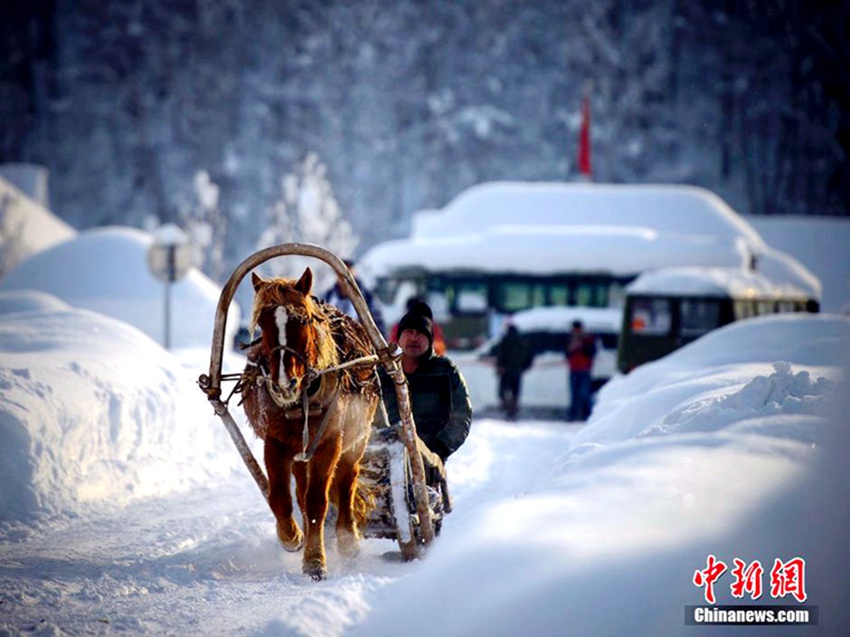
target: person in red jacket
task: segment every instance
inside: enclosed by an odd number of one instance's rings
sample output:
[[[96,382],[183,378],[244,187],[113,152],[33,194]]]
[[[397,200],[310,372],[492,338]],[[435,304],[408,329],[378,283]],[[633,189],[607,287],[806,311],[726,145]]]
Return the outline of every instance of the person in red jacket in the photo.
[[[571,401],[568,413],[568,421],[585,420],[589,417],[591,410],[591,371],[596,353],[596,344],[594,336],[585,332],[581,321],[577,320],[572,323],[572,327],[566,353],[570,370],[569,374]]]

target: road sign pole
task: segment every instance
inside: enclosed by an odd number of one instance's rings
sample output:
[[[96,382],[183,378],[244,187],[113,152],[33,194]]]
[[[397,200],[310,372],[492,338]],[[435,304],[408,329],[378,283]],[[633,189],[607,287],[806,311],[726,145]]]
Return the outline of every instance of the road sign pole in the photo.
[[[185,276],[192,264],[192,248],[185,234],[177,227],[172,224],[167,224],[156,231],[153,243],[148,252],[148,262],[154,276],[164,283],[163,346],[167,349],[171,349],[172,337],[171,323],[173,284]]]
[[[167,279],[165,283],[164,326],[164,334],[165,332],[164,345],[165,349],[170,350],[171,346],[171,299],[172,285],[177,278],[176,259],[176,245],[167,245]]]

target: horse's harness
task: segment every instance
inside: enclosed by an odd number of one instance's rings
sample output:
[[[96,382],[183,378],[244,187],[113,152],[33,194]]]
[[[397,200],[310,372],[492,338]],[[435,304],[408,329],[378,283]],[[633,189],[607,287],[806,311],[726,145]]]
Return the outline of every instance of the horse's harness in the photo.
[[[303,415],[303,423],[302,436],[303,450],[293,458],[297,461],[306,462],[312,458],[325,431],[331,415],[335,411],[342,383],[342,374],[337,374],[333,391],[329,400],[323,404],[310,402],[311,398],[317,394],[321,385],[316,382],[326,375],[365,365],[375,365],[388,357],[399,358],[402,352],[397,348],[392,352],[386,351],[384,359],[374,353],[322,369],[311,367],[303,354],[285,345],[278,345],[271,350],[269,358],[282,350],[298,358],[306,370],[302,382],[300,411]],[[278,406],[285,409],[277,397],[278,388],[273,381],[266,361],[262,359],[256,362],[249,359],[246,370],[239,374],[225,375],[231,378],[238,378],[237,384],[225,401],[225,405],[235,393],[242,393],[247,385],[253,384],[259,387],[265,386],[269,395]],[[309,418],[312,405],[314,414],[324,413],[311,442],[309,431]],[[284,411],[287,417],[293,419],[299,415],[297,408]],[[244,350],[250,348],[261,342],[261,338],[257,338],[249,344],[241,346]],[[349,376],[353,383],[363,388],[367,384]]]

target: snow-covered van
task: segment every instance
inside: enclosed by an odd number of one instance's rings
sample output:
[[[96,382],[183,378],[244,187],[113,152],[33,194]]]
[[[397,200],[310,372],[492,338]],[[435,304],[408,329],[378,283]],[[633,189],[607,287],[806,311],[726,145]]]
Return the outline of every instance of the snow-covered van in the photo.
[[[773,280],[758,272],[736,268],[670,268],[644,273],[626,288],[626,298],[617,363],[619,370],[626,373],[640,365],[662,357],[715,329],[741,319],[767,314],[801,311],[818,312],[820,303],[820,295],[790,283]]]

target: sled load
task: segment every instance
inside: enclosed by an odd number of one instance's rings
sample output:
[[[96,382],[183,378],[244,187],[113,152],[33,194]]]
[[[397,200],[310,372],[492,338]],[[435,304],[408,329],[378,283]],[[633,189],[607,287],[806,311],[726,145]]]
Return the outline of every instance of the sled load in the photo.
[[[285,550],[304,550],[303,572],[318,580],[326,576],[323,527],[334,524],[338,550],[344,555],[355,555],[358,536],[396,540],[405,561],[418,557],[420,547],[429,545],[451,508],[444,464],[417,438],[407,383],[400,364],[400,347],[389,347],[377,328],[352,274],[337,256],[314,244],[290,243],[261,250],[241,263],[224,286],[217,307],[209,373],[200,376],[198,383],[224,424],[277,521],[277,534]],[[242,374],[221,374],[227,312],[238,285],[249,272],[269,259],[288,255],[311,256],[331,265],[358,314],[358,322],[312,296],[312,273],[308,267],[300,280],[264,279],[252,273],[255,296],[251,325],[261,336],[247,347],[248,364]],[[254,432],[264,440],[265,473],[255,458],[229,411],[229,401],[238,395]],[[382,364],[394,385],[399,408],[400,423],[387,423],[375,366]],[[292,514],[296,506],[302,511],[303,531]],[[235,383],[225,399],[222,395],[222,382]],[[296,484],[295,499],[290,491],[293,476]]]

